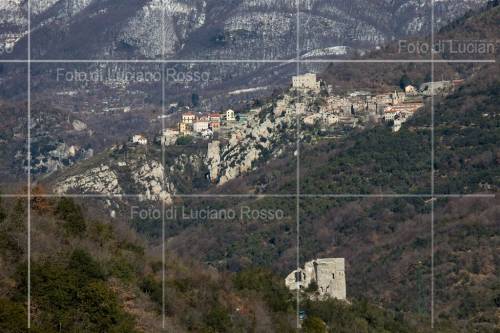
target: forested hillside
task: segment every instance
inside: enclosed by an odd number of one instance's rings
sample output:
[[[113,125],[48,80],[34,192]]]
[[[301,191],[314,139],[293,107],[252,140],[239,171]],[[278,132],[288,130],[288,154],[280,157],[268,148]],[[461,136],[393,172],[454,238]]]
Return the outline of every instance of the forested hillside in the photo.
[[[351,299],[364,299],[390,309],[406,320],[421,316],[419,323],[430,323],[431,279],[431,197],[422,196],[411,198],[303,198],[300,204],[300,254],[302,263],[316,257],[346,257],[348,294]],[[496,198],[457,199],[435,201],[435,279],[437,300],[436,321],[442,331],[493,332],[498,325],[498,251],[500,244],[497,234],[500,219],[499,202]],[[313,144],[304,143],[301,155],[301,193],[412,193],[416,195],[430,193],[431,183],[430,108],[427,108],[394,134],[389,128],[379,127],[356,133],[341,141],[329,141]],[[496,194],[500,185],[500,170],[498,144],[500,137],[499,114],[498,67],[486,66],[453,94],[436,102],[435,193],[446,194],[473,193]],[[184,256],[194,256],[211,263],[222,270],[239,271],[255,265],[273,268],[282,278],[294,267],[296,251],[296,202],[292,198],[266,198],[257,199],[186,199],[176,203],[191,210],[231,208],[237,211],[246,206],[256,210],[278,208],[286,212],[284,219],[265,223],[249,220],[201,219],[190,221],[171,219],[168,224],[168,247]],[[265,185],[265,193],[281,193],[294,187],[295,166],[291,158],[269,164],[261,170],[227,184],[228,188],[243,191]],[[155,228],[139,220],[140,229],[147,232]]]
[[[89,218],[82,207],[69,199],[50,200],[34,197],[32,201],[32,232],[31,281],[32,331],[41,332],[157,332],[161,330],[162,290],[162,261],[160,248],[148,247],[140,237],[124,225]],[[167,331],[225,332],[270,331],[282,332],[293,331],[295,319],[292,296],[276,278],[267,273],[261,272],[261,285],[253,287],[231,282],[237,277],[218,272],[194,260],[181,259],[167,251],[165,267],[165,297],[166,325]],[[26,200],[3,200],[0,205],[0,239],[2,270],[0,281],[0,331],[5,332],[26,332],[27,306]]]
[[[32,332],[157,332],[162,330],[162,262],[159,248],[146,246],[139,236],[124,225],[89,218],[83,207],[70,199],[47,200],[37,196],[37,190],[31,203],[32,213],[31,297],[32,317]],[[248,268],[236,273],[220,272],[194,259],[181,258],[169,251],[166,255],[165,267],[165,307],[167,332],[295,332],[295,296],[286,289],[280,276],[265,268]],[[0,331],[5,332],[26,332],[27,298],[26,206],[24,200],[4,200],[0,203],[1,253],[2,271],[0,279]],[[356,329],[375,331],[382,329],[395,329],[399,332],[416,332],[417,328],[410,326],[399,317],[365,301],[348,306],[338,302],[313,302],[306,305],[311,314],[304,323],[304,332],[324,332],[325,322],[344,333]]]
[[[430,315],[431,287],[431,198],[424,196],[411,198],[362,199],[358,198],[308,198],[300,201],[300,250],[302,262],[318,257],[346,257],[348,293],[353,298],[366,298],[401,314],[418,314],[428,319]],[[435,201],[435,272],[437,325],[443,330],[470,332],[494,332],[498,324],[499,270],[498,253],[500,246],[497,234],[500,218],[498,198],[484,197],[479,199],[468,198],[442,199]],[[400,132],[394,133],[388,128],[378,127],[353,134],[342,140],[325,140],[313,143],[313,138],[304,137],[301,153],[301,193],[352,194],[395,193],[425,194],[431,191],[431,109],[429,102],[425,109],[404,125]],[[461,66],[445,66],[454,75],[467,74],[465,83],[452,94],[435,98],[435,192],[441,194],[497,194],[500,184],[499,142],[500,138],[499,109],[499,64],[486,64],[462,71]],[[279,207],[286,211],[289,218],[277,223],[248,223],[244,221],[199,221],[193,224],[171,223],[169,245],[184,254],[199,255],[225,269],[238,270],[251,264],[270,266],[284,274],[295,264],[295,200],[264,198],[258,200],[187,200],[182,203],[190,207],[239,207],[247,205],[257,208]],[[265,165],[261,170],[227,184],[226,188],[242,192],[264,189],[262,193],[280,193],[293,191],[296,185],[294,156]],[[390,72],[395,81],[386,81],[388,85],[397,85],[404,74],[416,82],[423,79],[412,74],[413,65],[401,66],[399,70]],[[483,22],[497,22],[500,11],[497,7],[466,20],[470,26],[474,19]],[[198,241],[186,245],[192,238]]]

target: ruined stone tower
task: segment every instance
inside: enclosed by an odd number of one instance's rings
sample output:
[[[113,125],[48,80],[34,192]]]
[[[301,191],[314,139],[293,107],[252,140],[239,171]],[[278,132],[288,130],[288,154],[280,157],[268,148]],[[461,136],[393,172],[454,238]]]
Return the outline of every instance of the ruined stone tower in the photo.
[[[303,269],[296,270],[289,274],[285,280],[286,285],[290,290],[303,289],[308,288],[314,281],[317,285],[317,291],[321,297],[330,297],[342,300],[346,300],[345,258],[321,258],[307,262]]]

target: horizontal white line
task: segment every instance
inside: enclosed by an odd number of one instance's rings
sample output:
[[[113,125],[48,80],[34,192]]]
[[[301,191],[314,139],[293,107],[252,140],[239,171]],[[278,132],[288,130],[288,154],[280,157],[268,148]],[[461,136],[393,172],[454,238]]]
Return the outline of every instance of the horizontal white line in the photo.
[[[457,197],[455,198],[470,197],[474,197],[495,198],[497,194],[434,194],[428,193],[430,194],[301,194],[300,197],[317,197],[322,198],[320,197],[343,198],[357,198],[355,197],[364,198],[378,198],[382,197],[389,198],[407,197],[424,198],[429,198],[433,197],[438,198]]]
[[[169,63],[209,63],[213,64],[238,63],[276,63],[280,64],[303,63],[305,64],[310,63],[496,63],[496,59],[452,59],[448,60],[442,59],[435,60],[427,59],[395,59],[391,60],[381,59],[304,59],[276,60],[271,59],[267,60],[257,60],[247,59],[243,60],[227,59],[216,59],[212,60],[208,59],[193,59],[189,60],[169,59],[160,59],[156,60],[152,59],[136,60],[104,59],[61,59],[57,60],[51,59],[33,59],[29,60],[11,59],[0,60],[0,63],[38,63],[42,64],[49,63],[49,64],[56,63],[62,64],[63,63],[124,63],[131,64],[150,63],[154,64]]]
[[[433,194],[362,194],[299,194],[293,193],[295,194],[171,194],[171,197],[188,198],[258,198],[272,197],[277,198],[294,198],[298,197],[307,198],[401,198],[472,198],[496,198],[496,194]],[[144,195],[138,194],[32,194],[31,197],[50,198],[59,198],[63,197],[78,198],[144,198]],[[27,194],[0,194],[0,197],[11,198],[27,198],[31,196]]]

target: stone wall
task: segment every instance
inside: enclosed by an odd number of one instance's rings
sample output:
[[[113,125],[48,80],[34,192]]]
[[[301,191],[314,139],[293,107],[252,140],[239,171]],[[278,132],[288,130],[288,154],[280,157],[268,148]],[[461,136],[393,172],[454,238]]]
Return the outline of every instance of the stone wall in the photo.
[[[289,274],[285,280],[286,285],[290,290],[307,289],[314,281],[317,285],[317,291],[313,296],[318,296],[322,298],[326,297],[330,297],[342,300],[346,300],[346,289],[345,266],[345,262],[344,258],[321,258],[307,262],[303,268],[294,271]]]

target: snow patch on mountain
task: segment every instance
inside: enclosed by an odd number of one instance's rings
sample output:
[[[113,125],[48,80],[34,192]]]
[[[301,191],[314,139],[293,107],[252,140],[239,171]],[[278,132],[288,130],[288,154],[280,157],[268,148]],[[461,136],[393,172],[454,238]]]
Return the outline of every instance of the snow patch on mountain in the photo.
[[[173,0],[162,1],[160,0],[155,0],[142,8],[128,23],[122,30],[120,37],[121,41],[133,47],[137,48],[142,55],[149,58],[172,55],[179,50],[182,41],[190,31],[199,27],[205,23],[205,12],[199,12],[197,6],[190,5]],[[204,9],[204,2],[200,8]]]
[[[334,47],[329,47],[321,49],[318,49],[310,51],[303,55],[302,56],[303,58],[318,57],[324,56],[339,55],[345,55],[348,53],[349,47],[345,46],[332,46]]]

